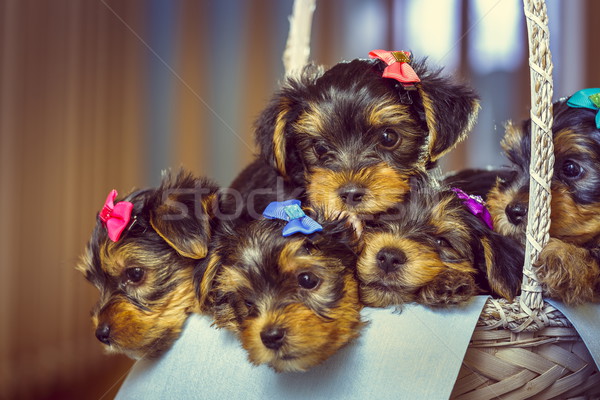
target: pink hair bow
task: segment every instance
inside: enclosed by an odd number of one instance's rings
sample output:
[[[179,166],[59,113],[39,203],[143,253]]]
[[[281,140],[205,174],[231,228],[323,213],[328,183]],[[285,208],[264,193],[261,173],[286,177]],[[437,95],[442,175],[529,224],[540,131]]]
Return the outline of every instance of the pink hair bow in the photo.
[[[122,233],[130,222],[133,205],[131,202],[123,201],[113,204],[118,194],[116,190],[112,190],[109,194],[102,209],[99,214],[99,218],[103,221],[107,229],[109,238],[114,242],[118,241]]]
[[[420,82],[420,79],[409,64],[411,53],[406,51],[396,51],[374,50],[369,53],[369,57],[373,59],[375,58],[379,59],[387,64],[387,66],[384,70],[382,76],[385,78],[391,78],[396,80],[402,84],[406,88],[413,88],[415,83]]]

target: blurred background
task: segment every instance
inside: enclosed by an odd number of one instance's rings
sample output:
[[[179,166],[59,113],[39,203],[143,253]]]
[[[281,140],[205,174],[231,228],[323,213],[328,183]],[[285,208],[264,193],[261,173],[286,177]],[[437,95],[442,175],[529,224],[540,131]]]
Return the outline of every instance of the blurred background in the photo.
[[[252,124],[283,76],[282,57],[294,0],[0,0],[0,399],[112,399],[132,362],[125,357],[105,355],[93,332],[88,313],[98,294],[74,268],[109,190],[115,188],[123,194],[136,187],[158,184],[162,169],[184,167],[228,185],[238,171],[253,158]],[[444,170],[503,165],[499,144],[506,120],[527,118],[530,95],[526,29],[521,0],[317,0],[311,45],[313,62],[330,66],[342,60],[366,57],[371,49],[409,50],[473,85],[483,98],[480,119],[469,139],[443,160]],[[585,87],[600,86],[600,45],[597,30],[600,2],[593,0],[547,0],[554,66],[554,94],[557,99]]]

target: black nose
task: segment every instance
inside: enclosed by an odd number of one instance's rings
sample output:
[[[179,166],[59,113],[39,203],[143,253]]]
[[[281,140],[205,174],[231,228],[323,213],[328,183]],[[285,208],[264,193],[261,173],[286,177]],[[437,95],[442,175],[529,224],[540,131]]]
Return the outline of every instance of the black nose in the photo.
[[[98,326],[95,333],[96,336],[99,341],[107,345],[111,344],[110,343],[110,326],[106,323],[102,323],[98,325]]]
[[[360,203],[363,199],[366,193],[366,190],[351,184],[343,187],[339,189],[338,194],[341,199],[345,203],[349,205],[356,205]]]
[[[260,333],[261,339],[264,345],[268,348],[273,350],[277,350],[283,345],[285,336],[285,330],[281,328],[277,327],[270,327],[265,329]]]
[[[376,255],[378,267],[387,273],[392,272],[396,270],[406,263],[407,259],[406,254],[402,250],[395,248],[383,248]]]
[[[519,202],[513,202],[508,205],[505,209],[506,214],[510,222],[514,224],[514,225],[518,225],[522,223],[526,218],[528,210],[527,205],[523,203]]]

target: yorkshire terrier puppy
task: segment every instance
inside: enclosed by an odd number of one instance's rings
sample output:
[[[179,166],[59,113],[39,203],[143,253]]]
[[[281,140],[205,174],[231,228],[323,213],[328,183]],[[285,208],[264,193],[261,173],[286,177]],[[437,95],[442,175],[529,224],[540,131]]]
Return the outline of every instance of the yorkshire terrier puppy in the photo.
[[[460,303],[477,294],[489,293],[511,299],[517,295],[520,287],[523,259],[523,250],[517,241],[495,233],[489,226],[485,208],[480,200],[469,196],[457,189],[443,189],[424,185],[411,191],[403,203],[397,205],[395,212],[381,215],[371,221],[367,221],[361,240],[362,246],[357,263],[357,274],[360,284],[360,300],[367,306],[380,307],[415,302],[428,306],[437,307]]]
[[[424,61],[413,61],[409,52],[371,51],[371,60],[360,59],[340,63],[327,70],[313,66],[306,67],[300,77],[288,78],[258,119],[255,133],[261,157],[285,183],[282,187],[287,194],[297,188],[301,193],[299,197],[331,214],[370,215],[385,211],[401,200],[410,187],[410,178],[434,166],[437,160],[466,136],[476,117],[479,107],[478,98],[470,88],[429,68]]]
[[[585,89],[566,99],[561,99],[553,104],[553,125],[552,129],[555,161],[551,187],[551,210],[550,241],[543,249],[536,263],[536,273],[546,295],[569,304],[600,300],[600,117],[597,110],[600,103],[600,89]],[[508,124],[502,147],[514,170],[508,179],[501,179],[488,195],[488,205],[496,228],[500,233],[514,237],[524,243],[528,212],[531,122],[527,120],[520,125]]]
[[[353,271],[356,257],[351,247],[352,235],[343,220],[323,223],[322,232],[304,234],[289,230],[294,221],[261,218],[246,224],[227,227],[218,234],[201,272],[200,296],[203,307],[213,314],[216,326],[229,329],[238,336],[252,363],[256,365],[266,364],[278,372],[304,371],[322,362],[359,335],[362,325],[357,283]],[[299,207],[295,207],[292,218],[307,218]],[[283,213],[289,202],[271,203]]]
[[[198,310],[198,303],[193,282],[193,272],[198,260],[205,258],[213,226],[213,209],[218,201],[217,186],[210,181],[194,177],[182,171],[176,177],[166,176],[159,187],[136,191],[116,202],[117,191],[110,193],[104,206],[97,216],[97,222],[85,251],[77,267],[100,292],[100,299],[91,313],[96,335],[109,352],[123,353],[134,359],[157,356],[167,349],[178,338],[183,324],[190,313]]]

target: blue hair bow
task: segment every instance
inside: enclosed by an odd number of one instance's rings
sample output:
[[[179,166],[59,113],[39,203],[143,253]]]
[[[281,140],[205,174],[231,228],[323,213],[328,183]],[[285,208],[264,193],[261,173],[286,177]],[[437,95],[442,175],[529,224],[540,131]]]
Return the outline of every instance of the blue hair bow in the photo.
[[[583,89],[577,92],[571,96],[567,102],[568,106],[576,108],[585,108],[594,110],[598,111],[595,118],[596,126],[600,130],[600,88],[589,88],[587,89]]]
[[[312,234],[323,229],[321,225],[306,215],[300,206],[300,201],[293,199],[281,202],[271,202],[265,209],[263,213],[263,217],[270,219],[280,219],[288,222],[283,229],[282,235],[285,237],[289,236],[295,233]]]

